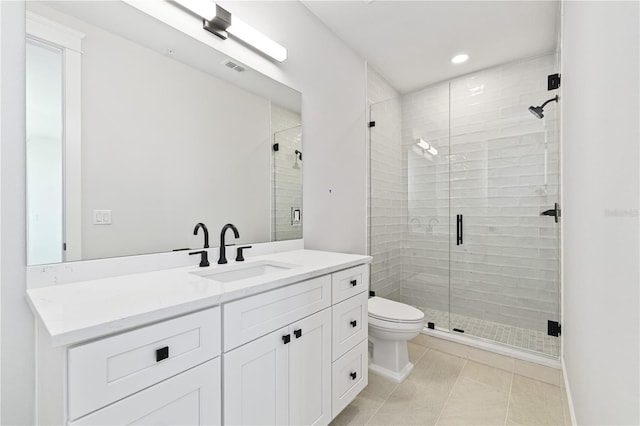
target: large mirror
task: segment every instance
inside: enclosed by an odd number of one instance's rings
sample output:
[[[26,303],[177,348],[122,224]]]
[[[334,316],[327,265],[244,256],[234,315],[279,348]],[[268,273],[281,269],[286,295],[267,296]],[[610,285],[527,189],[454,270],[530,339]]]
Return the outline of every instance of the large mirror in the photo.
[[[235,61],[208,46],[122,2],[33,1],[27,3],[27,205],[28,261],[30,265],[151,253],[203,247],[203,234],[193,235],[195,225],[201,221],[208,226],[212,248],[218,245],[218,234],[224,223],[235,223],[241,235],[236,244],[302,238],[302,155],[301,94]]]

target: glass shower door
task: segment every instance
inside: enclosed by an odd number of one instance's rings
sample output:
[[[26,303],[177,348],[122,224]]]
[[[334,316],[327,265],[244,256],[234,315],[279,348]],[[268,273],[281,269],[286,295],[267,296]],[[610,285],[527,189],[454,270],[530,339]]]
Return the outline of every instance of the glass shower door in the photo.
[[[303,162],[302,145],[302,128],[300,125],[274,133],[273,157],[272,208],[272,241],[278,241],[302,238],[302,166]]]
[[[558,338],[547,335],[548,321],[559,321],[559,226],[551,216],[540,216],[541,212],[552,209],[559,200],[559,134],[555,103],[541,120],[527,111],[528,105],[539,105],[556,94],[547,92],[546,76],[554,72],[556,59],[550,56],[521,63],[504,66],[499,72],[480,73],[450,82],[451,134],[450,174],[451,237],[450,298],[451,330],[555,357],[559,354]]]

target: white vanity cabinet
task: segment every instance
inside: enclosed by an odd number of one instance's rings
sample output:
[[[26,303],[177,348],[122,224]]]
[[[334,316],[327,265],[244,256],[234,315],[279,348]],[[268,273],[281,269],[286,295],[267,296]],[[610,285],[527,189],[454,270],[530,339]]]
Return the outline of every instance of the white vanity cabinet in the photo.
[[[367,309],[369,278],[369,257],[305,251],[293,258],[300,262],[307,256],[312,259],[331,259],[321,269],[305,269],[285,281],[267,280],[243,288],[233,283],[220,286],[189,276],[196,295],[220,288],[217,296],[205,299],[193,298],[194,311],[169,309],[174,315],[164,317],[148,307],[157,300],[163,302],[182,293],[182,287],[175,291],[171,283],[147,287],[149,292],[167,290],[167,294],[157,293],[150,303],[146,298],[138,303],[149,310],[137,309],[137,315],[152,316],[152,323],[134,323],[125,308],[113,314],[107,308],[99,312],[114,319],[103,323],[77,315],[64,334],[49,327],[55,322],[42,321],[38,326],[37,353],[37,424],[79,425],[216,425],[220,424],[237,425],[327,425],[367,386]],[[94,283],[63,288],[34,291],[32,302],[36,306],[52,307],[52,297],[58,297],[55,314],[65,311],[65,300],[79,292],[95,293]],[[131,288],[139,277],[114,279],[112,286],[121,286],[123,294],[150,294]],[[102,307],[91,300],[75,302],[68,310],[82,303],[82,312],[97,311]],[[152,277],[162,279],[162,273],[158,272]],[[102,292],[116,293],[112,287]],[[340,257],[349,263],[338,263]]]

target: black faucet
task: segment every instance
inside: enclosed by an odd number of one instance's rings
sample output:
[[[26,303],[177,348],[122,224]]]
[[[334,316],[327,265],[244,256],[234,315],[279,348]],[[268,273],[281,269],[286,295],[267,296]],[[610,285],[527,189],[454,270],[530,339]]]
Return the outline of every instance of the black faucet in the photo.
[[[200,263],[199,266],[202,267],[206,267],[210,266],[210,264],[208,260],[208,252],[205,250],[200,250],[202,251],[198,251],[189,253],[189,255],[201,255]]]
[[[198,223],[195,227],[193,233],[193,235],[197,235],[200,228],[202,228],[204,232],[204,249],[209,248],[209,235],[208,230],[205,224],[203,223]]]
[[[227,262],[226,256],[225,235],[226,232],[229,228],[233,230],[235,238],[239,238],[239,233],[236,227],[232,224],[227,224],[223,226],[221,231],[220,238],[219,257],[218,264],[226,264]]]

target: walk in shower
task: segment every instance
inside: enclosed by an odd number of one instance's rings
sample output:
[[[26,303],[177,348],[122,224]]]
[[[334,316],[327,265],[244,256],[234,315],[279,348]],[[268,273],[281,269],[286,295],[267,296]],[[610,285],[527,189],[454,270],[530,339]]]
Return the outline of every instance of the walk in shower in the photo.
[[[559,103],[552,102],[544,106],[544,118],[535,117],[528,109],[557,95],[558,90],[548,90],[548,76],[559,72],[556,54],[506,64],[370,105],[370,152],[369,247],[373,260],[371,268],[371,286],[377,295],[415,306],[424,311],[429,328],[470,336],[552,357],[559,356],[559,339],[548,334],[548,329],[559,321],[559,224],[554,216],[559,198]]]

